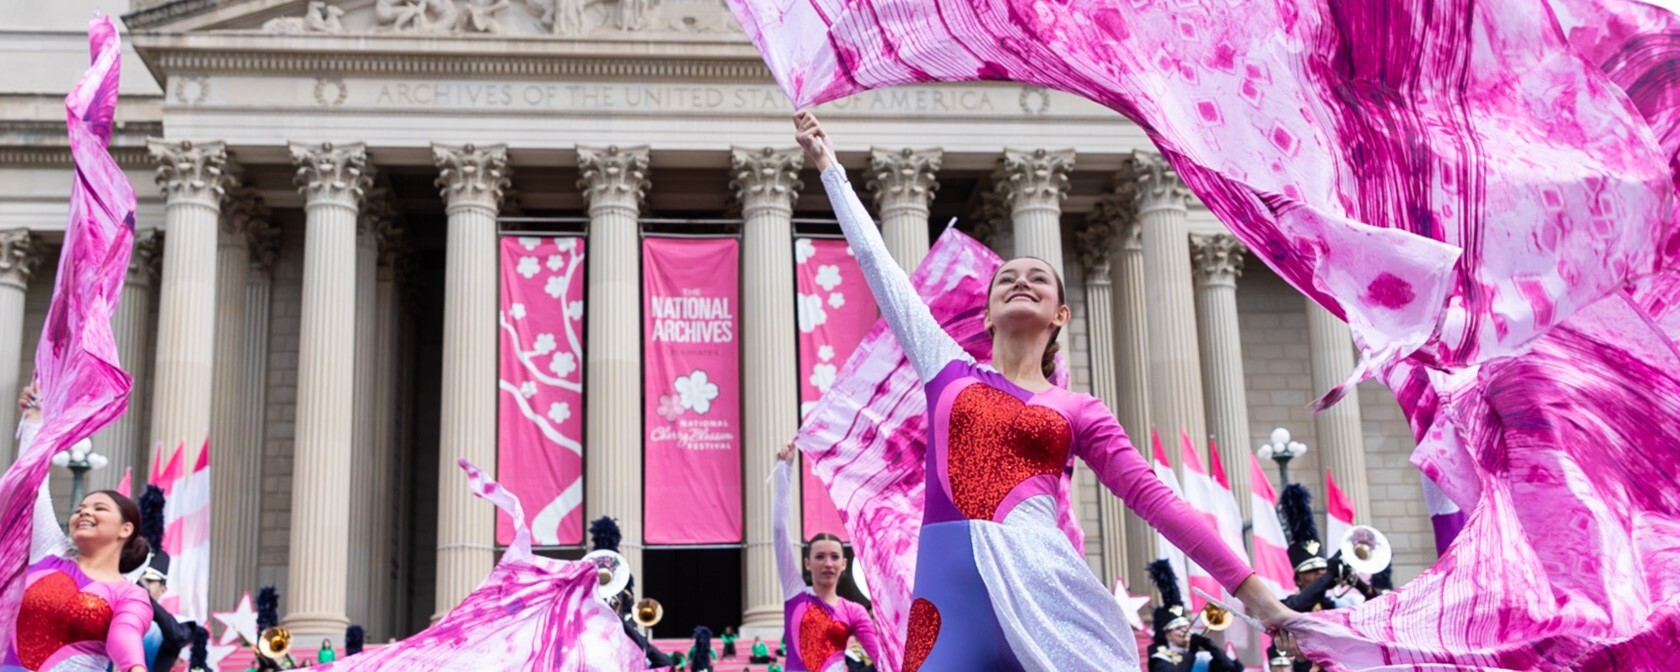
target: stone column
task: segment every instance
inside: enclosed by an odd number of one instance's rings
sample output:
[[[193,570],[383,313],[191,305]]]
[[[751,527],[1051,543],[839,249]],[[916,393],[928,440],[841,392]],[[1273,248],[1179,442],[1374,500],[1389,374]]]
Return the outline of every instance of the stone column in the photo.
[[[215,341],[210,438],[213,466],[212,474],[210,607],[217,612],[233,609],[242,588],[255,589],[238,583],[238,575],[244,568],[256,566],[257,546],[247,544],[241,526],[252,522],[258,512],[243,512],[240,505],[246,496],[242,489],[259,480],[247,478],[247,472],[259,473],[262,468],[262,446],[245,443],[247,417],[246,394],[246,309],[250,261],[249,234],[269,216],[261,198],[246,190],[229,194],[221,216],[216,267],[217,277],[214,334]]]
[[[306,231],[300,325],[289,571],[284,622],[301,642],[324,637],[339,641],[346,627],[348,520],[350,516],[353,416],[355,297],[357,212],[372,181],[363,143],[319,144],[292,142],[289,149],[298,168],[296,182],[306,198]]]
[[[497,335],[498,286],[496,217],[502,192],[510,184],[505,145],[432,145],[440,175],[436,183],[443,191],[448,219],[445,278],[442,392],[435,619],[457,605],[487,576],[494,564],[495,520],[492,506],[472,495],[456,459],[461,458],[488,469],[496,463]]]
[[[112,317],[112,328],[119,361],[135,380],[137,389],[144,378],[154,351],[150,350],[151,303],[161,254],[162,233],[154,228],[137,231],[121,298]],[[147,483],[145,418],[141,392],[131,395],[129,409],[93,437],[95,449],[110,460],[107,469],[89,472],[89,491],[115,488],[126,470],[132,469],[132,483]]]
[[[1079,259],[1083,270],[1089,333],[1092,392],[1112,410],[1121,407],[1123,400],[1116,373],[1111,253],[1117,222],[1112,201],[1099,201],[1097,209],[1087,218],[1085,228],[1077,234]],[[1105,585],[1111,585],[1114,578],[1122,573],[1127,551],[1125,508],[1124,503],[1105,488],[1099,490],[1099,509],[1102,574]]]
[[[620,549],[635,575],[641,575],[643,499],[642,375],[639,216],[642,201],[648,188],[648,147],[579,147],[578,160],[582,178],[578,184],[588,204],[588,281],[586,307],[586,388],[585,522],[604,516],[616,518],[623,536]]]
[[[1246,248],[1233,236],[1225,234],[1195,236],[1192,240],[1192,258],[1196,281],[1197,309],[1204,380],[1205,405],[1211,434],[1215,439],[1230,487],[1246,520],[1249,515],[1249,485],[1247,461],[1251,453],[1248,409],[1236,294],[1236,281],[1242,274]]]
[[[28,283],[41,256],[41,247],[35,235],[25,228],[0,232],[0,326],[0,355],[0,412],[0,442],[9,463],[15,459],[15,432],[18,421],[16,402],[25,371],[21,370],[25,302]]]
[[[374,469],[370,489],[387,497],[396,492],[399,381],[398,372],[398,353],[401,347],[401,333],[398,328],[399,294],[396,281],[398,270],[405,261],[402,230],[392,227],[381,238],[376,283],[376,306],[374,388]],[[380,505],[370,511],[372,530],[369,596],[370,614],[365,625],[371,641],[381,641],[396,635],[394,558],[395,554],[395,528],[399,523],[394,506]]]
[[[1332,472],[1338,486],[1355,507],[1355,524],[1367,524],[1370,519],[1370,499],[1364,452],[1360,403],[1357,386],[1350,386],[1344,397],[1333,406],[1314,416],[1315,435],[1324,468]],[[1346,380],[1353,372],[1356,356],[1348,325],[1310,299],[1307,304],[1308,343],[1311,354],[1311,383],[1315,394],[1321,394]],[[1319,482],[1318,494],[1324,493],[1323,475],[1319,474],[1312,479]],[[1327,544],[1336,545],[1340,540],[1325,539]]]
[[[1112,303],[1115,326],[1114,337],[1116,381],[1119,403],[1112,407],[1119,421],[1137,448],[1147,452],[1150,440],[1149,327],[1145,296],[1145,278],[1141,227],[1136,217],[1135,196],[1130,183],[1122,183],[1123,188],[1109,204],[1109,214],[1113,217],[1115,234],[1111,250],[1110,279],[1113,290]],[[1155,557],[1155,535],[1152,528],[1116,498],[1105,499],[1109,507],[1105,520],[1122,519],[1126,521],[1127,551],[1123,572],[1134,592],[1145,590],[1147,579],[1146,567]],[[1145,452],[1146,461],[1154,459]]]
[[[264,220],[253,220],[248,233],[249,260],[246,285],[243,289],[246,295],[243,319],[245,357],[241,365],[243,373],[241,378],[243,409],[238,441],[251,458],[238,473],[236,489],[238,497],[234,505],[238,521],[234,535],[242,557],[248,557],[251,562],[235,568],[233,576],[235,595],[260,589],[257,562],[260,544],[262,484],[266,466],[260,461],[267,444],[269,343],[273,268],[279,257],[280,230]]]
[[[929,208],[938,186],[935,176],[941,166],[943,152],[939,148],[918,150],[907,148],[896,151],[875,148],[871,150],[868,188],[872,192],[885,243],[893,257],[907,273],[912,273],[930,249],[928,226]]]
[[[1061,201],[1066,197],[1075,154],[1073,149],[1055,150],[1030,150],[1006,149],[1001,161],[996,189],[1004,198],[1004,204],[1009,210],[1013,224],[1013,256],[1031,256],[1046,260],[1058,274],[1064,272],[1061,226]]]
[[[1159,153],[1133,152],[1122,170],[1136,198],[1138,220],[1142,229],[1145,313],[1151,332],[1148,339],[1151,422],[1159,431],[1173,468],[1178,469],[1182,452],[1177,449],[1181,429],[1196,441],[1207,435],[1191,273],[1187,211],[1188,189]],[[1148,435],[1140,431],[1141,440],[1147,444]]]
[[[184,446],[183,465],[190,470],[209,433],[212,403],[217,264],[221,199],[232,180],[228,173],[228,155],[222,141],[199,143],[150,139],[147,144],[158,163],[157,182],[166,194],[165,221],[170,244],[165,248],[160,293],[151,430],[152,449],[166,458],[179,446]]]
[[[797,148],[750,150],[738,147],[731,149],[732,185],[743,213],[743,263],[741,312],[744,421],[744,481],[746,493],[746,558],[743,578],[746,608],[742,628],[764,633],[782,626],[782,601],[773,558],[770,492],[765,486],[776,452],[798,431],[798,400],[797,371],[792,245],[792,206],[802,185],[797,178],[803,155]]]
[[[369,191],[358,214],[354,294],[355,310],[354,346],[355,352],[353,406],[353,449],[351,473],[351,483],[372,485],[377,471],[375,437],[377,422],[375,400],[379,392],[375,387],[376,343],[376,286],[379,240],[395,215],[387,189],[376,188]],[[382,505],[389,493],[371,487],[358,487],[353,490],[349,521],[347,617],[355,624],[367,625],[371,608],[369,604],[372,578],[373,511]]]

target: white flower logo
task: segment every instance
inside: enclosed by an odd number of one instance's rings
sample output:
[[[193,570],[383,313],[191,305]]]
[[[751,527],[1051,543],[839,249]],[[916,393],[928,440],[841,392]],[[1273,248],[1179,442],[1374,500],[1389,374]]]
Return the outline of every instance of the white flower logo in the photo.
[[[521,395],[527,398],[533,397],[538,391],[536,384],[531,381],[527,381],[522,383],[519,389]]]
[[[837,265],[820,265],[814,280],[826,291],[831,291],[841,283],[840,271]]]
[[[832,360],[834,357],[834,350],[831,345],[823,345],[819,347],[818,356],[820,360],[826,362]]]
[[[709,412],[711,402],[719,395],[719,390],[716,384],[709,381],[708,376],[704,370],[695,370],[689,376],[677,378],[674,382],[674,386],[679,396],[681,406],[698,414],[705,414]]]
[[[527,314],[526,307],[521,303],[515,303],[510,306],[509,312],[515,320],[521,320],[525,318]]]
[[[835,381],[836,375],[836,367],[832,364],[818,364],[813,367],[812,373],[808,381],[819,390],[826,393]]]
[[[846,301],[843,293],[835,292],[829,296],[828,303],[830,307],[838,309],[844,306]]]
[[[555,246],[560,252],[570,252],[576,249],[577,238],[572,237],[554,238]]]
[[[556,350],[556,340],[553,334],[549,333],[541,333],[537,337],[533,344],[533,352],[538,355],[547,354]]]
[[[817,327],[826,323],[826,314],[821,296],[801,294],[798,296],[797,311],[799,328],[802,333],[810,333]]]
[[[582,317],[584,309],[584,304],[582,300],[570,302],[566,307],[565,314],[567,318],[575,320]]]
[[[547,258],[547,266],[550,271],[558,271],[564,266],[565,259],[562,255],[552,255]]]
[[[796,263],[803,264],[815,254],[815,249],[814,244],[811,239],[805,238],[796,239],[795,245]]]
[[[547,412],[547,417],[556,424],[563,423],[571,417],[571,411],[567,402],[557,402],[551,403]]]
[[[541,239],[533,237],[520,237],[518,240],[519,244],[527,250],[535,250],[541,243]]]
[[[558,299],[566,292],[566,284],[563,278],[559,276],[551,276],[545,285],[545,293],[549,294],[552,298]]]
[[[576,370],[577,366],[576,360],[572,353],[568,352],[562,352],[557,354],[551,359],[550,366],[550,370],[556,375],[562,377],[568,376],[572,372]]]
[[[539,263],[535,257],[526,256],[522,256],[519,261],[516,267],[516,271],[524,278],[529,279],[533,277],[540,269]]]

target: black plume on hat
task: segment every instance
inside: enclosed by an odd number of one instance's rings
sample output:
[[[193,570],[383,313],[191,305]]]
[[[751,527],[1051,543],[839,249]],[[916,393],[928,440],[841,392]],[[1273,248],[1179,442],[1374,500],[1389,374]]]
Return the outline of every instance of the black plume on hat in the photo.
[[[151,546],[154,552],[162,552],[162,539],[165,528],[164,515],[165,497],[161,489],[155,485],[147,485],[137,502],[141,515],[140,534]]]
[[[694,634],[694,652],[691,662],[691,669],[710,669],[710,664],[712,660],[711,641],[713,634],[709,628],[703,625],[695,627]]]
[[[1308,540],[1320,541],[1315,519],[1311,510],[1311,494],[1301,484],[1290,484],[1284,488],[1279,497],[1278,508],[1284,528],[1290,543],[1302,543]]]
[[[602,517],[592,522],[589,527],[592,550],[607,550],[617,552],[622,538],[622,532],[614,519],[609,517]]]
[[[260,590],[256,599],[257,615],[257,627],[259,633],[268,628],[278,625],[280,621],[278,613],[278,594],[274,586],[266,586]]]
[[[190,640],[192,649],[189,658],[189,670],[194,672],[201,671],[209,672],[208,655],[209,631],[195,622],[188,622],[184,624],[191,632]]]
[[[1161,596],[1161,606],[1168,607],[1184,604],[1177,580],[1176,574],[1169,561],[1164,559],[1160,559],[1148,564],[1148,572],[1157,589]]]
[[[344,639],[344,644],[346,656],[352,656],[362,652],[365,644],[365,629],[359,625],[349,625],[346,631]]]

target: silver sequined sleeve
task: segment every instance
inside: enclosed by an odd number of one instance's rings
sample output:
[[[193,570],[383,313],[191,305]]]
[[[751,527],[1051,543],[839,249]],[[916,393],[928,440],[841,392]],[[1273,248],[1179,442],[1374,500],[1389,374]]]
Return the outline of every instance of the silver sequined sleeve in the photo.
[[[790,531],[790,520],[792,513],[791,491],[792,467],[791,462],[778,460],[773,470],[772,537],[773,552],[782,589],[784,602],[793,598],[805,590],[798,546]]]
[[[852,188],[843,169],[837,164],[822,172],[822,181],[843,231],[884,318],[922,381],[927,383],[954,359],[972,363],[973,359],[943,330],[919,296],[905,273],[891,257],[876,225]]]

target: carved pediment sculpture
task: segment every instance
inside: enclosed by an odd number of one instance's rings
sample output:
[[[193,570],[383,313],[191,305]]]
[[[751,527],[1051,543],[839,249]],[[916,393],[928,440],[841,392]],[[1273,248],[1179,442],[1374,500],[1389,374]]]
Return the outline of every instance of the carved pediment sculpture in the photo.
[[[374,0],[370,3],[357,3],[346,0],[310,0],[301,15],[270,18],[260,25],[263,32],[274,34],[329,34],[458,35],[542,34],[568,37],[616,33],[741,34],[738,26],[722,0]],[[220,23],[215,29],[239,30],[237,18]]]

